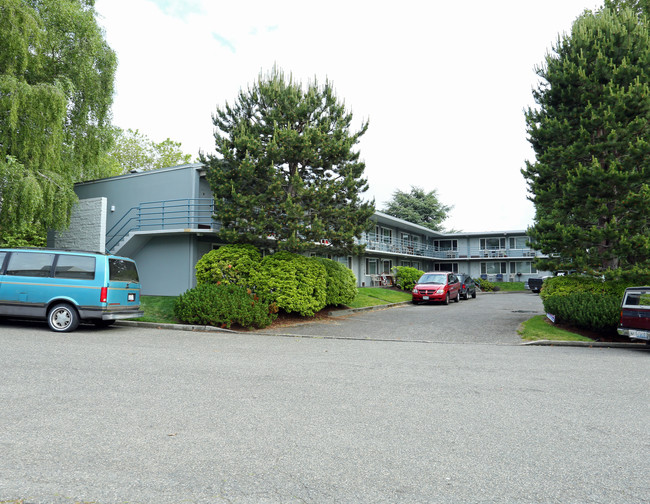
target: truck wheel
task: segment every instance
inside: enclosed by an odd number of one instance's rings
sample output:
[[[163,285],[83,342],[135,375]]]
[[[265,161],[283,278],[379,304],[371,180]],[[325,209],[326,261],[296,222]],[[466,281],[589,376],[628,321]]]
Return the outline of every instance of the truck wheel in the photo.
[[[79,317],[74,307],[66,303],[61,303],[52,307],[48,312],[47,320],[50,329],[56,332],[68,332],[73,331],[79,326]]]

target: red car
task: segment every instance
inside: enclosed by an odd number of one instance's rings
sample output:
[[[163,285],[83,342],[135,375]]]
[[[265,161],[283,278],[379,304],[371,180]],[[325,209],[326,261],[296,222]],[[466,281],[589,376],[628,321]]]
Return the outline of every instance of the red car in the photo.
[[[456,275],[450,272],[427,272],[418,281],[412,291],[412,303],[417,304],[421,302],[440,301],[447,305],[452,298],[455,302],[459,302],[461,285]]]

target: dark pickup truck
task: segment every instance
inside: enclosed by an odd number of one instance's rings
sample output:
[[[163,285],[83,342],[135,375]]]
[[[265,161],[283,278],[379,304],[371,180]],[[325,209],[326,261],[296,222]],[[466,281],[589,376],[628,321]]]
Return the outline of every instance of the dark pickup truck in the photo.
[[[631,287],[627,288],[624,294],[621,306],[621,311],[619,325],[617,330],[620,335],[629,337],[631,339],[644,341],[650,345],[650,286],[644,286],[642,287]]]
[[[543,282],[543,278],[529,278],[527,282],[528,282],[528,287],[532,292],[539,293],[541,290]]]

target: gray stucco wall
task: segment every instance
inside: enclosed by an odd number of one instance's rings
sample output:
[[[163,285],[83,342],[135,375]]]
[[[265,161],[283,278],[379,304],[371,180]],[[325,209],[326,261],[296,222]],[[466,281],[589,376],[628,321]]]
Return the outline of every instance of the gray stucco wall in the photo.
[[[73,209],[68,230],[59,232],[56,231],[48,235],[48,247],[61,248],[105,252],[106,236],[107,199],[103,197],[98,197],[79,200]]]
[[[128,174],[116,177],[76,184],[75,191],[80,199],[84,198],[105,197],[107,201],[107,230],[111,229],[115,223],[132,208],[144,202],[181,199],[198,197],[199,185],[198,168],[202,165],[187,165],[183,166],[132,174]]]
[[[169,236],[153,236],[133,257],[137,264],[142,286],[142,295],[162,295],[169,296],[182,294],[188,289],[194,286],[194,265],[196,261],[194,258],[195,238],[193,234],[184,234]]]

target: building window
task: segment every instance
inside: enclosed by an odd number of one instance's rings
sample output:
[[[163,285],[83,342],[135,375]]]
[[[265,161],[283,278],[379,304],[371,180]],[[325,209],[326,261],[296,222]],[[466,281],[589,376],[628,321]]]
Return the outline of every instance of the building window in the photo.
[[[510,237],[509,240],[509,248],[512,249],[525,249],[529,248],[527,244],[529,240],[528,239],[527,237],[523,236],[521,237]]]
[[[480,249],[485,250],[500,250],[506,248],[505,243],[505,237],[503,238],[480,238]]]
[[[506,262],[481,262],[481,274],[506,274]]]
[[[392,260],[382,260],[382,273],[391,273],[392,267]]]
[[[532,265],[532,261],[523,261],[519,262],[510,262],[510,273],[513,274],[519,273],[524,274],[536,273],[537,271]]]
[[[458,263],[446,263],[442,262],[444,263],[436,263],[434,266],[434,271],[438,271],[451,272],[458,273]]]
[[[392,243],[392,229],[386,228],[381,228],[381,241],[384,243],[388,243],[388,244]]]
[[[457,251],[457,240],[434,240],[434,246],[436,250],[441,251]]]
[[[377,267],[377,259],[366,259],[366,275],[371,275],[378,274]]]

